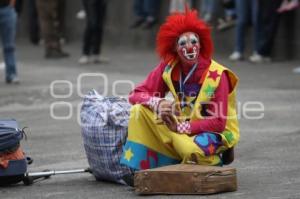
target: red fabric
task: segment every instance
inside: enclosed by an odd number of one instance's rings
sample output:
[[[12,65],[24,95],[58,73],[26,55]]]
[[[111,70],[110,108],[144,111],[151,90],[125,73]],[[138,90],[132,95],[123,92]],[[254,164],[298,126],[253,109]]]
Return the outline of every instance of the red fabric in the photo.
[[[197,68],[196,69],[194,73],[195,74],[191,76],[191,78],[186,82],[191,83],[198,82],[200,83],[201,78],[203,74],[207,71],[208,67],[209,66],[211,62],[210,61],[205,59],[201,57],[199,59],[199,63]],[[177,81],[178,82],[180,78],[180,69],[183,71],[184,75],[187,75],[191,69],[193,67],[191,66],[187,67],[183,67],[177,66],[173,69],[171,77],[173,81]]]
[[[166,94],[169,90],[162,77],[163,72],[166,66],[165,62],[161,62],[147,77],[144,81],[137,86],[129,95],[129,102],[132,104],[144,104],[153,96],[164,98]],[[191,122],[191,132],[194,134],[210,131],[211,132],[220,132],[224,131],[226,123],[226,118],[222,117],[221,118],[219,113],[218,116],[214,118],[204,119],[196,121]],[[228,77],[226,73],[222,73],[219,86],[215,91],[215,95],[212,101],[218,104],[218,108],[222,112],[221,116],[227,116],[227,109],[228,95],[230,91],[230,87]],[[211,61],[206,61],[202,59],[201,64],[197,68],[193,75],[188,81],[190,83],[199,82],[203,74],[207,69]],[[208,112],[215,112],[215,106],[208,106],[207,108]],[[173,76],[172,74],[172,79],[176,81],[177,77],[175,72]],[[185,73],[189,72],[187,68],[184,72]]]
[[[137,86],[129,95],[129,102],[132,104],[146,104],[146,103],[150,98],[151,97],[155,96],[157,97],[164,98],[166,94],[169,90],[162,77],[162,75],[166,65],[165,63],[161,62],[147,77],[144,81]]]
[[[19,147],[16,151],[12,153],[8,153],[0,154],[0,167],[6,169],[9,165],[9,161],[12,160],[21,160],[25,158],[23,150]]]
[[[227,121],[225,117],[227,114],[228,95],[230,91],[229,81],[228,77],[226,73],[223,73],[221,76],[220,82],[218,87],[215,92],[215,96],[213,97],[211,101],[216,103],[218,105],[217,106],[208,105],[207,110],[210,112],[215,113],[217,114],[213,117],[205,119],[193,121],[191,123],[191,130],[192,134],[198,134],[204,132],[222,132],[225,130],[226,122]],[[215,110],[216,108],[217,107],[218,110]]]

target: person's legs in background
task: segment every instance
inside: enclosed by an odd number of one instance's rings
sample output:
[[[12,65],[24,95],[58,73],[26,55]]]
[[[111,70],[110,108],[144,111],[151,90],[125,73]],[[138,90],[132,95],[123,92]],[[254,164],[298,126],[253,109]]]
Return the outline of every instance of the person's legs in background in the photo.
[[[201,17],[202,17],[204,21],[209,22],[212,20],[214,12],[215,12],[215,0],[202,0],[201,5]]]
[[[136,18],[134,22],[130,25],[130,28],[136,28],[142,25],[145,21],[147,16],[144,10],[144,5],[146,0],[134,0],[133,8],[134,14]]]
[[[229,56],[229,58],[231,61],[235,61],[243,59],[243,54],[245,46],[245,39],[246,29],[248,25],[249,19],[249,2],[250,4],[252,0],[236,0],[235,3],[236,8],[237,20],[235,36],[235,49],[233,53]]]
[[[143,24],[143,28],[148,29],[154,26],[157,22],[157,17],[159,10],[160,0],[145,0],[144,3],[144,10],[147,16],[146,19],[145,23]]]
[[[218,20],[218,24],[217,29],[220,31],[226,30],[233,27],[236,23],[236,13],[234,0],[230,1],[232,2],[223,3],[224,12],[225,16],[224,19],[220,18]]]
[[[101,52],[102,39],[103,35],[106,12],[107,3],[103,0],[82,0],[83,6],[86,13],[86,25],[84,34],[83,41],[82,55],[78,62],[81,64],[87,64],[91,62],[96,62],[94,63],[102,62],[106,62],[110,61],[106,58],[103,58],[103,56],[100,56]]]
[[[250,7],[251,9],[251,20],[253,27],[253,36],[254,34],[253,40],[253,44],[254,44],[253,48],[253,53],[249,58],[250,62],[251,61],[255,59],[259,56],[258,54],[259,48],[262,38],[263,34],[262,19],[262,13],[263,15],[261,8],[260,9],[258,0],[252,0]]]
[[[65,19],[66,5],[66,1],[64,0],[59,0],[58,3],[58,17],[59,25],[58,32],[60,40],[59,40],[61,45],[65,44],[66,43],[65,26]]]
[[[204,18],[206,14],[207,15],[206,13],[208,9],[207,6],[207,2],[209,2],[209,0],[201,0],[201,5],[200,10],[201,18],[205,19]]]
[[[83,7],[86,14],[86,24],[83,37],[82,55],[80,58],[78,62],[81,64],[86,64],[90,62],[90,57],[92,46],[93,38],[93,26],[95,19],[96,15],[95,17],[94,6],[95,0],[82,0]]]
[[[16,31],[17,15],[13,7],[9,6],[5,6],[7,7],[0,8],[0,32],[3,46],[4,62],[5,60],[6,69],[5,67],[6,75],[6,83],[19,83],[19,81],[17,75],[16,61],[15,54],[15,43]]]
[[[17,14],[18,18],[20,16],[23,10],[23,0],[15,0],[15,10]]]
[[[40,30],[38,18],[37,8],[36,4],[36,0],[28,0],[28,15],[29,33],[29,37],[32,44],[37,45],[39,44],[40,38]]]
[[[93,59],[92,61],[96,63],[104,62],[108,62],[109,60],[101,55],[101,50],[104,27],[106,15],[107,2],[104,0],[98,0],[95,5],[93,9],[95,13],[96,17],[94,22],[93,25],[93,38],[94,40],[92,44],[92,53]]]
[[[258,31],[257,35],[259,38],[256,43],[257,47],[257,53],[256,53],[249,58],[251,62],[258,63],[271,61],[271,52],[273,48],[273,45],[274,41],[277,31],[279,23],[279,19],[280,17],[278,13],[277,14],[277,10],[280,6],[282,2],[282,0],[275,0],[273,1],[260,1],[258,2],[259,12],[259,25],[260,31]]]
[[[69,56],[69,54],[62,51],[61,46],[59,40],[59,26],[58,11],[59,1],[61,0],[36,0],[38,11],[40,25],[42,34],[45,41],[45,58],[64,58]]]

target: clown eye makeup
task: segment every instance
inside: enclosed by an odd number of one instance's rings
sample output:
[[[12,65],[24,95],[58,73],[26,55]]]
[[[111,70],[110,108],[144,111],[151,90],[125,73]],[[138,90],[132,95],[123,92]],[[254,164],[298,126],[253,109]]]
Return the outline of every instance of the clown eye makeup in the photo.
[[[199,42],[195,39],[191,39],[191,43],[194,44],[198,43]]]
[[[178,41],[178,45],[181,46],[185,46],[187,43],[187,37],[185,36],[181,37],[180,37]]]
[[[197,37],[195,35],[191,35],[190,38],[191,43],[194,44],[198,43],[199,42]]]

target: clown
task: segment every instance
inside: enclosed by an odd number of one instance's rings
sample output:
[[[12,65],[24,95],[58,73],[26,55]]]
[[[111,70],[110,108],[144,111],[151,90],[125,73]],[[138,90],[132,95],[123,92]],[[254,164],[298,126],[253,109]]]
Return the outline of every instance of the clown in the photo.
[[[205,165],[221,165],[230,163],[232,159],[227,156],[239,139],[239,130],[236,109],[236,102],[235,98],[238,79],[235,74],[212,59],[213,46],[210,31],[207,25],[197,17],[197,11],[186,9],[185,13],[176,13],[168,17],[165,23],[161,26],[157,38],[157,51],[162,60],[154,70],[149,74],[147,78],[130,93],[129,100],[133,105],[128,130],[128,138],[124,148],[121,163],[137,170],[141,170],[179,163],[193,163]],[[166,98],[167,93],[172,94],[172,99]]]

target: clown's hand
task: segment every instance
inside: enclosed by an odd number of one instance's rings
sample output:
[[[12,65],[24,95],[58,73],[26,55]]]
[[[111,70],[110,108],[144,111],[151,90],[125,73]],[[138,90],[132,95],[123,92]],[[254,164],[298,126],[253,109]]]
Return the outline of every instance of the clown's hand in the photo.
[[[165,99],[164,99],[160,101],[157,108],[157,113],[160,117],[163,114],[172,114],[172,112],[173,102]]]
[[[165,109],[167,110],[171,109],[172,105],[168,105],[168,104],[172,104],[171,102],[169,103],[169,101],[163,98],[155,97],[151,97],[146,103],[146,104],[151,110],[159,115],[159,114],[161,111],[161,109]]]
[[[164,123],[169,129],[170,130],[174,132],[177,132],[177,120],[175,118],[175,116],[174,116],[168,112],[162,112],[160,116]]]
[[[159,118],[162,119],[163,122],[169,122],[173,120],[175,117],[180,115],[180,114],[179,110],[174,102],[168,100],[165,100],[161,101],[158,107],[158,109],[157,113]]]
[[[167,113],[171,115],[178,116],[180,115],[180,113],[179,109],[177,105],[174,101],[170,101],[170,100],[163,99],[162,102],[161,100],[158,106],[157,113],[160,117],[161,114],[165,114]]]
[[[145,104],[146,105],[153,111],[159,115],[163,112],[172,112],[174,116],[175,115],[179,116],[180,114],[179,108],[178,104],[177,104],[173,101],[168,100],[164,98],[155,97],[151,97]]]

